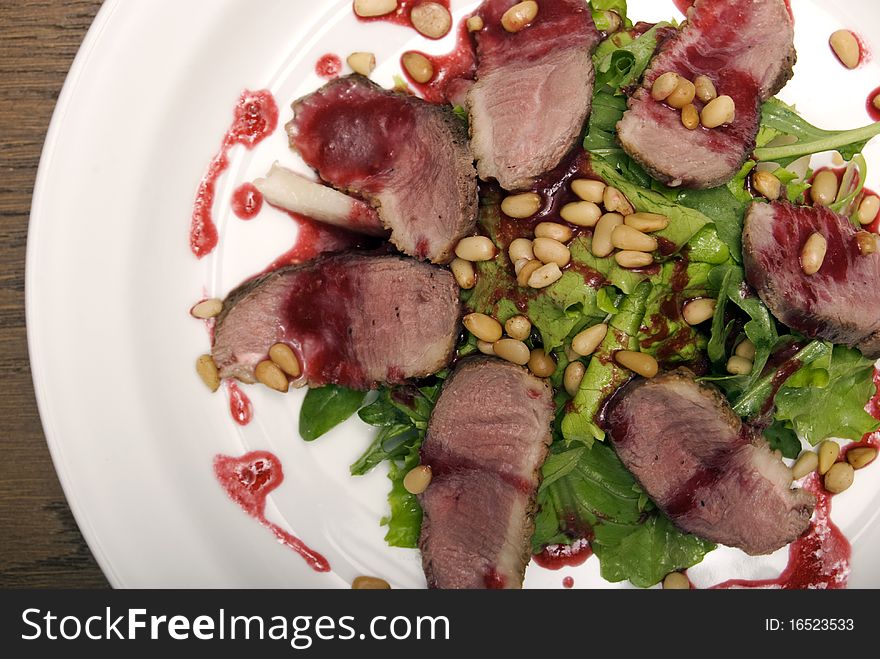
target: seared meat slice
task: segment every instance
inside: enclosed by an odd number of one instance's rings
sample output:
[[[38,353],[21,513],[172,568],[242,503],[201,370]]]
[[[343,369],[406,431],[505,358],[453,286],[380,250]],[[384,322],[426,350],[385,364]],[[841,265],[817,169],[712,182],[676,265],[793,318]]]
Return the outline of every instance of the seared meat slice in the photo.
[[[457,241],[474,231],[478,207],[476,174],[464,124],[449,107],[430,104],[413,96],[386,90],[362,76],[353,75],[331,81],[315,92],[293,103],[294,119],[287,124],[291,147],[297,150],[308,165],[316,169],[323,180],[340,189],[360,196],[375,207],[385,227],[391,230],[390,241],[406,254],[440,263],[450,262]]]
[[[486,0],[475,13],[484,20],[484,28],[476,34],[478,63],[476,84],[469,91],[467,100],[473,149],[480,178],[497,180],[504,189],[513,190],[528,187],[539,175],[556,167],[578,140],[590,111],[594,78],[591,55],[600,38],[586,3],[581,0],[541,0],[535,21],[517,33],[509,33],[502,27],[501,16],[519,0]]]
[[[754,202],[746,214],[743,237],[743,256],[747,279],[771,311],[782,323],[810,337],[820,337],[833,342],[858,347],[866,357],[873,359],[880,357],[880,290],[876,284],[880,279],[880,252],[870,252],[871,247],[878,250],[877,236],[857,229],[849,220],[824,207],[796,206],[782,201],[769,204]],[[820,270],[809,277],[802,270],[800,257],[803,246],[812,233],[820,233],[827,241],[827,251]]]
[[[319,222],[336,226],[358,233],[376,236],[386,236],[387,232],[374,209],[364,202],[344,194],[332,188],[310,180],[280,165],[276,161],[265,177],[254,180],[254,185],[270,204],[306,216]]]
[[[426,438],[421,450],[421,463],[432,467],[432,483],[419,498],[424,512],[420,541],[424,569],[430,588],[520,588],[530,555],[530,541],[534,526],[535,498],[542,466],[551,440],[550,429],[554,411],[551,386],[520,367],[494,358],[477,357],[463,360],[446,383],[432,414]]]
[[[326,257],[303,265],[284,268],[243,284],[227,297],[214,331],[213,356],[223,378],[234,377],[246,382],[254,382],[254,366],[267,358],[269,347],[278,342],[288,343],[299,356],[304,382],[317,387],[331,383],[364,390],[381,382],[399,383],[407,378],[428,376],[449,364],[458,335],[460,310],[457,286],[449,270],[397,256],[372,256],[351,253]]]
[[[722,395],[713,387],[697,383],[689,371],[681,369],[649,380],[638,378],[617,392],[607,406],[605,424],[618,456],[661,510],[682,530],[715,542],[739,548],[752,555],[771,553],[801,535],[808,527],[815,501],[811,494],[801,489],[791,489],[791,472],[770,450],[765,440],[743,424]]]
[[[627,111],[617,126],[619,140],[625,150],[655,178],[669,185],[693,188],[712,188],[732,179],[754,148],[760,120],[760,104],[780,90],[791,76],[796,57],[793,42],[793,23],[784,0],[697,0],[684,27],[663,43],[644,76],[642,84],[630,98]],[[711,129],[700,127],[692,131],[683,126],[680,111],[652,98],[651,89],[656,78],[670,70],[693,81],[698,74],[708,76],[713,82],[719,95],[729,95],[736,104],[735,119],[730,124]],[[700,111],[705,104],[694,98],[694,104]]]

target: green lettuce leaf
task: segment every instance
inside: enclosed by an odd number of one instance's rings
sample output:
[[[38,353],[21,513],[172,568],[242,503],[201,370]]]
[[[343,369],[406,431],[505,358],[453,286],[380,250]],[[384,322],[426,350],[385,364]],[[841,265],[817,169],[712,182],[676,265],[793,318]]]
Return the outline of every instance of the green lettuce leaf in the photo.
[[[390,546],[405,548],[417,548],[421,528],[422,510],[416,496],[407,491],[403,484],[403,479],[409,471],[419,464],[419,444],[411,447],[401,462],[395,461],[390,462],[388,477],[393,483],[388,498],[391,514],[381,519],[380,525],[389,527],[384,539]]]
[[[328,385],[320,388],[310,388],[307,392],[300,411],[299,422],[299,431],[302,438],[306,441],[313,441],[350,417],[362,406],[366,396],[364,392],[356,391],[335,385]]]
[[[607,87],[616,91],[638,82],[654,54],[657,44],[659,31],[671,25],[662,21],[652,28],[633,40],[627,33],[615,35],[603,42],[604,48],[598,49],[594,57],[597,87]]]
[[[775,398],[777,421],[786,422],[801,436],[813,445],[832,437],[859,441],[864,435],[880,428],[880,422],[865,411],[866,404],[877,391],[873,381],[874,363],[856,350],[837,344],[826,360],[817,360],[805,366],[781,387]]]
[[[780,450],[784,457],[794,459],[798,457],[802,449],[802,445],[801,441],[789,424],[779,421],[774,421],[763,433],[768,442],[769,446],[772,450]]]

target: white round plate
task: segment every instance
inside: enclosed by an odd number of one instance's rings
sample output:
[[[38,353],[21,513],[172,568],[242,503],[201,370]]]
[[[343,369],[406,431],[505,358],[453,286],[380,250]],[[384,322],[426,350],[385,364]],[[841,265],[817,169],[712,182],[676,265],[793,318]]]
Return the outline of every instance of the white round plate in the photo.
[[[254,406],[254,422],[242,429],[231,420],[225,391],[211,396],[194,372],[194,358],[209,348],[205,327],[188,316],[190,306],[205,295],[220,297],[292,246],[296,228],[284,214],[265,207],[256,221],[242,222],[232,215],[228,199],[239,184],[263,174],[274,160],[302,168],[288,148],[283,130],[292,100],[321,86],[314,64],[324,53],[375,52],[380,63],[373,78],[390,87],[402,51],[410,47],[438,53],[453,49],[454,36],[430,43],[409,29],[383,23],[360,24],[351,13],[351,0],[153,0],[149,2],[106,1],[82,46],[64,88],[47,137],[33,201],[27,259],[27,315],[33,375],[44,427],[59,476],[82,532],[110,582],[116,587],[347,587],[357,574],[383,576],[395,587],[424,587],[418,552],[386,547],[378,520],[385,514],[388,483],[382,467],[365,477],[351,478],[347,467],[370,442],[374,431],[354,418],[311,445],[300,440],[296,423],[302,393],[281,396],[255,386],[247,389]],[[880,81],[880,60],[850,73],[830,55],[826,38],[837,27],[854,27],[879,54],[880,4],[858,0],[793,0],[799,58],[795,77],[781,96],[822,127],[841,128],[866,124],[865,97]],[[229,125],[235,103],[244,89],[271,89],[281,110],[278,131],[251,152],[234,146],[229,170],[220,180],[214,209],[221,237],[217,251],[200,261],[191,254],[187,238],[196,188]],[[211,462],[216,454],[240,455],[261,448],[281,457],[287,479],[271,496],[266,515],[328,558],[334,572],[319,575],[230,500],[214,479]],[[851,586],[880,586],[880,565],[874,560],[880,547],[880,474],[867,473],[834,501],[833,518],[854,544]],[[699,586],[734,577],[774,577],[785,563],[785,550],[768,559],[749,560],[734,550],[718,550],[689,573]],[[551,572],[532,565],[527,574],[527,587],[560,587],[563,576],[575,576],[576,586],[609,586],[598,575],[598,562],[593,558],[580,568]],[[630,15],[642,21],[681,17],[670,1],[630,0]],[[479,3],[452,1],[456,20]],[[871,145],[867,160],[880,163],[877,145]],[[880,184],[876,168],[867,182]]]

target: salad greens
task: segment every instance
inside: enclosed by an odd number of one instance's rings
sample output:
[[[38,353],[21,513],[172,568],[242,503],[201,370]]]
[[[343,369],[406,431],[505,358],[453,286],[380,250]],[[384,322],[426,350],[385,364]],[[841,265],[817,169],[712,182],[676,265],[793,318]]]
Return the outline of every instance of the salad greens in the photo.
[[[591,236],[581,233],[569,243],[572,264],[554,284],[541,290],[519,287],[508,257],[498,194],[481,190],[480,227],[500,248],[496,259],[477,264],[477,286],[461,295],[469,310],[489,314],[502,322],[525,311],[536,331],[526,342],[530,348],[541,347],[558,362],[551,381],[557,391],[553,442],[542,472],[532,550],[588,538],[604,578],[648,588],[667,574],[698,563],[715,545],[680,531],[657,509],[608,445],[596,419],[603,401],[632,375],[615,362],[613,354],[621,349],[648,352],[664,367],[690,366],[723,391],[738,415],[762,428],[771,447],[794,459],[802,449],[802,439],[813,445],[829,437],[857,439],[880,428],[880,423],[864,410],[874,390],[873,363],[856,350],[819,340],[810,341],[778,323],[744,278],[741,240],[744,215],[754,199],[746,184],[758,163],[772,163],[790,201],[799,202],[809,187],[809,156],[835,149],[849,162],[841,190],[831,209],[851,216],[866,176],[866,163],[860,153],[868,139],[880,134],[880,123],[853,130],[830,131],[817,128],[800,117],[793,108],[774,98],[763,104],[755,154],[728,184],[711,190],[675,190],[655,181],[624,152],[616,138],[616,126],[626,109],[625,90],[640,81],[664,30],[676,28],[674,23],[660,23],[640,34],[620,30],[601,42],[594,55],[596,78],[591,114],[583,143],[593,173],[624,193],[636,210],[668,216],[670,225],[654,234],[662,241],[660,265],[638,271],[621,268],[613,258],[597,258],[591,251]],[[308,391],[300,419],[300,433],[310,442],[357,411],[363,421],[378,428],[376,437],[350,469],[359,476],[387,461],[391,483],[386,541],[396,547],[417,547],[422,514],[416,497],[403,489],[403,477],[417,463],[430,416],[446,376],[445,372],[417,386],[384,387],[371,397],[336,386]],[[592,14],[600,31],[619,16],[625,28],[631,27],[625,0],[591,0]],[[610,330],[592,357],[582,357],[571,351],[571,339],[581,330],[605,322]],[[692,327],[680,316],[683,301],[703,297],[716,299],[712,320]],[[748,375],[729,375],[725,364],[745,339],[754,345],[753,369]],[[563,372],[573,359],[582,362],[586,372],[574,396],[568,396],[563,386]],[[475,338],[469,335],[458,348],[460,357],[477,351]],[[466,120],[463,108],[455,111]]]

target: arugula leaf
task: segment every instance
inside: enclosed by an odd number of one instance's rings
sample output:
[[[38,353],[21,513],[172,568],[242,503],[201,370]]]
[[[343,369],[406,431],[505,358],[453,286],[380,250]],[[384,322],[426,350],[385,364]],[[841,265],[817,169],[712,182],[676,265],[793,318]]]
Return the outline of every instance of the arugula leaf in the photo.
[[[638,350],[638,341],[636,337],[644,315],[646,302],[652,286],[645,281],[621,301],[619,312],[611,318],[606,338],[592,357],[578,391],[562,421],[561,428],[564,439],[569,443],[577,441],[591,447],[595,439],[604,440],[604,432],[595,422],[595,416],[603,400],[630,377],[630,372],[617,365],[613,358],[613,353],[620,349]]]
[[[726,243],[721,239],[714,225],[705,225],[687,242],[687,259],[693,263],[704,263],[712,265],[719,265],[727,263],[731,258],[731,251]]]
[[[818,360],[806,365],[783,385],[775,397],[777,421],[786,422],[800,435],[813,445],[831,437],[854,440],[860,440],[864,435],[880,428],[880,422],[865,411],[866,404],[877,391],[873,381],[874,363],[856,350],[842,345],[835,345],[827,360]]]
[[[390,509],[390,515],[381,519],[380,524],[389,527],[384,539],[390,546],[405,548],[417,548],[423,513],[416,496],[407,491],[403,485],[404,476],[412,469],[419,464],[419,443],[411,447],[401,463],[391,460],[388,476],[392,483],[392,487],[388,497]]]
[[[564,450],[557,442],[543,469],[544,482],[538,494],[539,512],[532,541],[533,551],[537,552],[549,544],[569,544],[573,539],[590,538],[593,551],[600,560],[602,576],[610,581],[630,580],[636,586],[647,587],[659,582],[668,572],[697,564],[714,545],[677,531],[653,506],[646,512],[646,496],[611,448],[601,443]]]
[[[313,441],[350,417],[361,407],[366,397],[366,393],[335,385],[329,385],[319,388],[309,388],[300,411],[299,424],[300,434],[305,441]]]
[[[635,39],[612,49],[604,49],[593,56],[596,72],[596,83],[597,87],[607,86],[615,91],[636,83],[641,77],[647,67],[657,48],[658,34],[660,30],[670,27],[670,23],[660,22]],[[614,46],[614,36],[605,42]]]
[[[708,552],[715,548],[714,544],[692,535],[681,533],[664,515],[650,515],[643,523],[635,525],[604,523],[595,528],[595,537],[591,546],[600,563],[600,575],[608,581],[617,582],[627,579],[637,587],[649,587],[659,582],[670,572],[690,567],[700,562]]]
[[[769,446],[772,450],[780,450],[785,458],[794,459],[798,457],[801,451],[802,445],[801,440],[790,426],[786,423],[779,421],[774,421],[763,433],[768,442]]]
[[[763,104],[761,123],[763,130],[762,138],[772,135],[791,135],[798,138],[797,143],[780,146],[765,146],[755,149],[754,155],[759,160],[775,162],[784,166],[802,156],[828,151],[836,150],[848,161],[863,150],[867,141],[880,133],[880,121],[854,130],[838,131],[830,131],[817,128],[798,115],[792,107],[773,97]]]
[[[755,165],[754,161],[749,161],[728,185],[704,190],[683,190],[678,194],[677,203],[700,212],[714,222],[718,237],[725,243],[736,262],[742,262],[741,241],[744,217],[747,205],[751,200],[751,195],[744,189],[744,182],[750,171]],[[733,192],[740,190],[745,194],[740,194]]]

